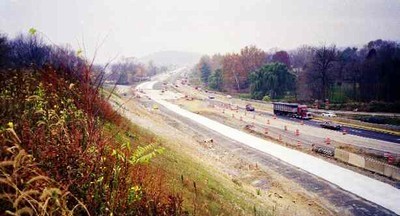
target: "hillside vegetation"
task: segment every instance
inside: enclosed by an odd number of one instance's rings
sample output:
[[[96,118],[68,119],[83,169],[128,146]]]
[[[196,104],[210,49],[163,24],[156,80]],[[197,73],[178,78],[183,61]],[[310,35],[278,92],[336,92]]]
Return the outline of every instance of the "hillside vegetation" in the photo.
[[[105,98],[109,95],[101,95],[102,74],[96,73],[79,54],[67,49],[46,44],[33,32],[28,36],[21,36],[10,40],[3,36],[0,41],[0,162],[0,214],[59,215],[156,215],[178,215],[182,213],[180,196],[172,194],[168,188],[164,187],[165,183],[162,172],[155,167],[146,165],[155,155],[162,153],[164,149],[156,138],[139,132],[132,125],[113,110]]]
[[[103,88],[103,82],[107,77],[104,68],[90,64],[81,56],[81,52],[45,43],[33,28],[28,36],[22,35],[12,39],[0,35],[0,215],[189,215],[220,215],[247,214],[262,215],[275,209],[258,200],[253,200],[256,195],[239,187],[227,177],[216,172],[177,146],[187,144],[182,140],[157,135],[120,115],[110,104],[110,100],[118,103],[121,98],[109,88]],[[146,112],[137,101],[130,101],[141,115]],[[237,197],[246,197],[242,201]]]

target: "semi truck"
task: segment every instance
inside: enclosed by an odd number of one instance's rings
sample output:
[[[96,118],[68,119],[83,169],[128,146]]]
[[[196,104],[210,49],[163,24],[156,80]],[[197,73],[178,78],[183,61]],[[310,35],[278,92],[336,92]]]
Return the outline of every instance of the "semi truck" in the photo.
[[[291,117],[308,120],[312,118],[312,115],[308,110],[307,106],[295,103],[274,102],[273,102],[273,110],[275,115],[285,115]]]

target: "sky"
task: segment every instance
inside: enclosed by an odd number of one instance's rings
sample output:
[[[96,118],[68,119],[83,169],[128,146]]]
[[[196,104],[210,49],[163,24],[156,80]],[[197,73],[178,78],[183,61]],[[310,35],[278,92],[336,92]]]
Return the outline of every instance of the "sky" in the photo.
[[[11,37],[21,33],[27,33],[30,28],[35,28],[51,43],[71,46],[75,49],[84,48],[87,56],[91,58],[97,49],[96,59],[99,64],[115,57],[139,57],[159,51],[174,50],[195,52],[205,54],[237,52],[246,45],[254,45],[266,51],[273,48],[284,49],[292,49],[305,44],[317,45],[359,46],[375,39],[400,40],[400,0],[235,0],[75,0],[0,0],[0,32]]]

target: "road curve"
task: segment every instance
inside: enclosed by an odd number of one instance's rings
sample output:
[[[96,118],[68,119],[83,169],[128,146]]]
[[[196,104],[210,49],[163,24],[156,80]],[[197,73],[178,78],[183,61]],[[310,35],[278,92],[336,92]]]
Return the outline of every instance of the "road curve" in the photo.
[[[158,93],[155,94],[149,91],[147,95],[153,100],[168,109],[178,114],[225,136],[258,150],[264,152],[303,170],[304,170],[338,186],[343,189],[394,212],[400,215],[400,190],[390,185],[330,163],[315,157],[262,139],[233,128],[227,126],[218,122],[188,111],[181,108],[158,97]],[[152,90],[154,85],[158,81],[151,81],[140,84],[137,88],[147,90]]]

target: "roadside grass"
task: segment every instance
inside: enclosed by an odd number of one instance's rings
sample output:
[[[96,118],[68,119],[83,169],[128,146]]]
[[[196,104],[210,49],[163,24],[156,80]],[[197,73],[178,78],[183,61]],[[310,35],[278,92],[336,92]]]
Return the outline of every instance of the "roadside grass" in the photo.
[[[201,162],[191,157],[178,149],[176,143],[170,140],[164,140],[152,132],[133,123],[129,125],[129,132],[137,135],[137,142],[141,143],[154,142],[160,143],[165,150],[164,153],[154,158],[149,166],[157,170],[163,174],[171,194],[179,194],[183,201],[182,206],[183,210],[191,215],[254,215],[254,207],[256,210],[256,215],[275,215],[273,214],[265,214],[273,212],[273,206],[265,207],[256,197],[256,192],[251,193],[240,185],[235,183],[230,177],[226,176],[221,177],[221,174],[214,174],[219,172],[214,168]]]
[[[249,93],[238,93],[237,96],[239,99],[251,99],[251,94]]]
[[[368,116],[357,115],[353,116],[350,116],[350,118],[354,118],[353,119],[368,123],[381,124],[386,124],[400,126],[400,118],[398,117],[394,117],[378,116],[380,117],[372,116]]]
[[[126,119],[122,118],[100,94],[99,90],[90,85],[90,80],[75,81],[62,71],[55,71],[50,68],[29,68],[15,71],[0,71],[0,133],[0,164],[7,167],[0,166],[0,215],[8,211],[18,213],[18,211],[33,212],[38,215],[48,215],[55,210],[55,214],[66,215],[80,202],[83,206],[77,214],[84,215],[124,214],[139,215],[159,214],[164,215],[182,215],[181,196],[171,193],[164,180],[165,172],[148,165],[149,161],[164,150],[157,140],[152,137],[138,135],[131,131]],[[25,152],[29,154],[15,154],[34,160],[33,165],[28,164],[21,168],[32,167],[38,172],[12,172],[12,179],[9,179],[9,171],[10,157],[7,152],[13,150],[16,143],[20,152]],[[45,209],[38,213],[36,209],[42,208],[42,197],[46,198],[46,191],[57,197],[53,202],[68,203],[61,212],[57,211],[59,205],[54,205],[53,209]],[[50,179],[40,183],[40,187],[36,185],[27,188],[14,186],[20,182],[29,182],[38,177]],[[5,135],[12,129],[15,138],[10,138]],[[27,200],[19,205],[14,205],[20,199]],[[44,193],[44,196],[32,196],[36,194]],[[69,201],[74,197],[75,202]],[[10,195],[16,193],[16,197]]]
[[[122,98],[121,96],[114,91],[113,92],[113,87],[102,87],[100,90],[100,94],[104,97],[109,97],[109,96],[113,97]]]
[[[186,215],[190,213],[196,215],[248,214],[254,207],[242,201],[240,194],[231,189],[237,187],[229,178],[220,180],[212,175],[213,170],[209,167],[203,167],[177,150],[165,149],[165,142],[147,130],[133,124],[115,111],[105,98],[110,91],[106,92],[101,88],[102,79],[93,79],[91,67],[72,52],[65,56],[66,50],[48,47],[40,44],[25,43],[29,41],[22,41],[22,51],[28,46],[40,48],[45,52],[54,52],[54,59],[39,65],[32,63],[14,68],[0,69],[0,215],[8,214],[15,215],[154,215]],[[80,67],[68,67],[69,63]],[[186,212],[181,206],[187,207]]]
[[[206,110],[206,106],[202,101],[198,100],[194,100],[189,103],[185,103],[185,101],[182,102],[184,103],[177,103],[182,106],[186,109],[192,112],[193,112],[197,113],[203,111],[201,110]],[[183,98],[182,100],[184,100]]]
[[[214,168],[203,165],[195,161],[187,156],[169,149],[168,154],[165,154],[154,160],[154,163],[164,168],[168,173],[170,180],[171,188],[182,194],[183,200],[183,208],[188,210],[190,214],[203,215],[248,215],[252,214],[254,205],[251,203],[257,203],[256,199],[250,201],[250,200],[242,195],[246,194],[245,196],[255,198],[255,195],[249,193],[243,188],[237,184],[236,184],[228,177],[221,178],[214,175],[213,173],[217,172]],[[265,211],[264,207],[257,206],[260,212]]]

